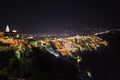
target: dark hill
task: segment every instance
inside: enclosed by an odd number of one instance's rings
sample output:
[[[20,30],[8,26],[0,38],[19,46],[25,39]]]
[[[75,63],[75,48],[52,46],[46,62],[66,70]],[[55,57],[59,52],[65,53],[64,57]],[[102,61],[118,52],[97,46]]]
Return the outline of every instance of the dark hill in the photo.
[[[88,53],[83,55],[83,58],[86,63],[90,68],[93,74],[93,79],[96,80],[120,80],[119,74],[120,70],[120,32],[118,31],[114,32],[110,32],[109,34],[107,34],[100,35],[98,36],[105,40],[108,41],[109,45],[106,47],[102,47],[100,48],[96,51],[88,52]]]

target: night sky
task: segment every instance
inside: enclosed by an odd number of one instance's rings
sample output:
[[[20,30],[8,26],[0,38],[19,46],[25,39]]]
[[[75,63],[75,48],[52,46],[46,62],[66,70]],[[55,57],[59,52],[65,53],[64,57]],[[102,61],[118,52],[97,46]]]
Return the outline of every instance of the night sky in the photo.
[[[19,32],[30,33],[45,33],[60,32],[68,30],[77,30],[81,27],[78,25],[116,25],[120,25],[120,7],[119,2],[115,1],[116,0],[111,1],[107,0],[105,1],[97,0],[93,1],[89,0],[90,1],[78,0],[58,0],[54,1],[50,0],[39,1],[29,1],[23,0],[25,1],[20,0],[12,1],[14,0],[10,0],[8,1],[0,2],[0,31],[4,31],[4,29],[7,24],[12,28],[19,30],[21,31]]]

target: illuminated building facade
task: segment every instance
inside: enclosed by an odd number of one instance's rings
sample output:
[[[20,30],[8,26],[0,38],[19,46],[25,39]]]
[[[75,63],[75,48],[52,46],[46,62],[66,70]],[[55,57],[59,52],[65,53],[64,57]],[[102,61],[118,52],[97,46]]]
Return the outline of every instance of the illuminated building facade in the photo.
[[[10,32],[10,29],[8,25],[6,27],[6,32]]]
[[[19,38],[20,36],[20,34],[15,30],[10,30],[9,26],[7,25],[4,33],[4,37],[7,38]]]
[[[4,37],[4,32],[0,32],[0,37]]]

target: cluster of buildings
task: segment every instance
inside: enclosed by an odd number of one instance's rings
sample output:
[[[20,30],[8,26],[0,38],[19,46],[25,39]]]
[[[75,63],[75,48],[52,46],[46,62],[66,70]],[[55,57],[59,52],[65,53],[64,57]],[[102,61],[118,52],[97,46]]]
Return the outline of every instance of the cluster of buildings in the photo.
[[[46,50],[50,53],[56,56],[57,58],[59,55],[60,54],[64,56],[70,56],[70,57],[78,60],[79,62],[81,55],[80,57],[80,53],[82,53],[86,51],[89,51],[96,50],[100,47],[102,46],[106,46],[108,45],[107,41],[105,41],[102,39],[98,37],[93,35],[94,36],[90,35],[92,36],[81,36],[77,35],[77,36],[65,38],[60,38],[48,39],[46,38],[38,40],[37,40],[36,44],[35,42],[33,42],[33,46],[34,44],[36,48],[37,44],[38,44],[38,48],[40,46],[45,47]]]
[[[9,38],[20,38],[20,33],[17,32],[17,30],[10,30],[9,26],[7,24],[5,31],[4,32],[0,32],[0,37]]]

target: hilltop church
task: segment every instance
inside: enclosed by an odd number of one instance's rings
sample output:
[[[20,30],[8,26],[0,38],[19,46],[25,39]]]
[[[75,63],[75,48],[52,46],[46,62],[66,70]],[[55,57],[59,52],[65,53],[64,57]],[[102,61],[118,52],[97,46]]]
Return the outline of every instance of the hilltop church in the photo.
[[[6,32],[0,32],[0,37],[9,38],[20,38],[20,34],[15,30],[10,30],[9,26],[7,24],[5,31]]]

